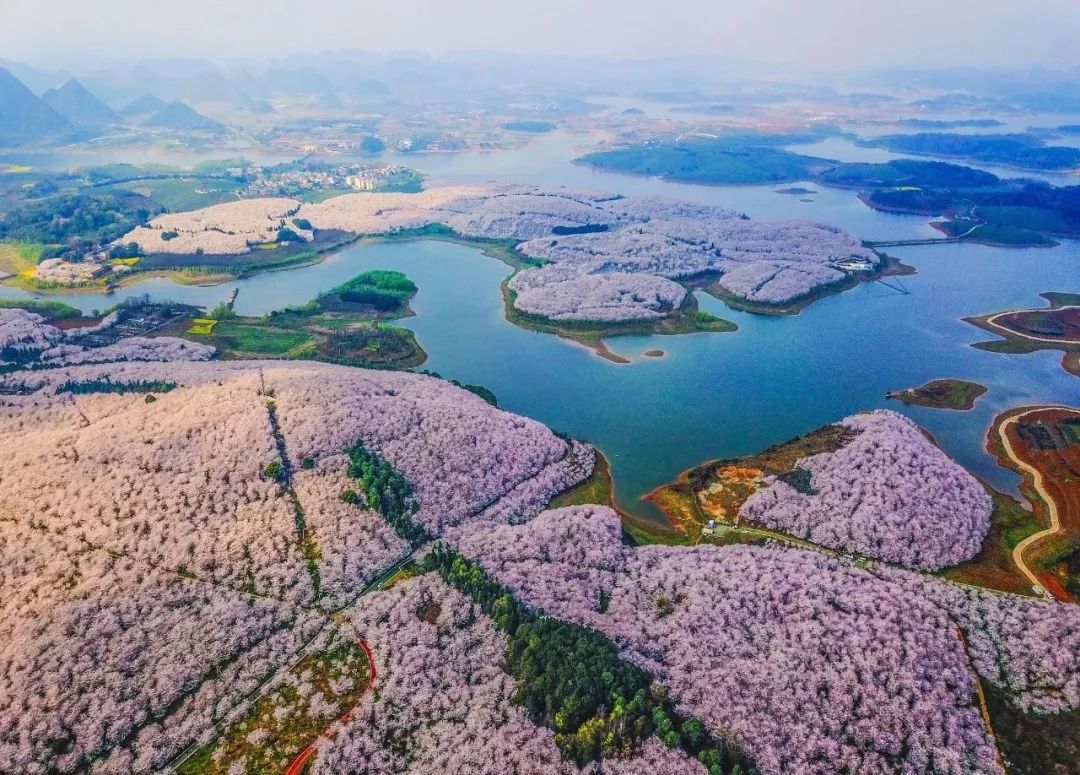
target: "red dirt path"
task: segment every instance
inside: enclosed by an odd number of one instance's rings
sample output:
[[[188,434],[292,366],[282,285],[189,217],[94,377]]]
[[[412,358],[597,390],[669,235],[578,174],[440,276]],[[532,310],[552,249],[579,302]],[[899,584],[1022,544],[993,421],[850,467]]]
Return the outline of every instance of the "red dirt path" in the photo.
[[[329,737],[331,729],[339,724],[346,723],[350,720],[352,715],[364,700],[374,683],[377,673],[374,655],[366,641],[359,638],[356,642],[363,650],[368,658],[370,669],[369,679],[360,697],[354,705],[324,731],[320,737]],[[304,766],[317,750],[316,746],[318,739],[300,752],[285,771],[285,775],[298,775]]]

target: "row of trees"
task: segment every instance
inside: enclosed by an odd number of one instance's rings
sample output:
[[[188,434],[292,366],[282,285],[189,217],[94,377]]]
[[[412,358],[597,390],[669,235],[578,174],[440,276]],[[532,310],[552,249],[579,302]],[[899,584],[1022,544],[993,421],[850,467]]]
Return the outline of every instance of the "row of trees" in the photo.
[[[598,631],[546,617],[543,612],[529,609],[506,587],[485,573],[481,566],[441,543],[426,556],[423,569],[438,572],[445,581],[469,596],[509,637],[504,663],[517,682],[513,700],[524,708],[530,720],[556,730],[556,741],[565,757],[582,764],[605,757],[629,756],[654,733],[670,748],[682,748],[703,763],[712,775],[743,772],[750,765],[732,744],[714,740],[700,721],[678,715],[664,691],[646,671],[620,658],[616,645]]]
[[[817,552],[751,546],[623,547],[618,514],[604,506],[582,506],[548,511],[523,524],[474,528],[456,539],[459,549],[530,606],[603,633],[619,646],[622,655],[661,680],[681,710],[734,737],[764,774],[828,775],[840,771],[883,774],[895,772],[998,773],[995,751],[972,698],[976,682],[953,623],[927,590],[894,584]],[[1008,688],[1024,685],[1038,708],[1038,683],[1045,681],[1057,698],[1076,692],[1076,658],[1058,659],[1076,651],[1076,635],[1066,616],[1064,632],[1052,632],[1053,611],[1034,603],[1030,615],[1001,618],[1014,601],[987,592],[994,605],[968,609],[964,622],[982,622],[975,668],[997,674],[996,659],[1008,660]],[[952,590],[946,582],[927,579],[925,583]],[[1047,639],[1046,646],[1032,648],[1035,638]],[[1032,632],[1021,638],[1025,623]]]
[[[426,529],[411,519],[418,507],[412,487],[402,474],[378,454],[367,449],[361,441],[357,441],[349,450],[348,475],[356,481],[368,507],[377,511],[386,519],[402,539],[415,547],[430,540],[433,536]],[[343,500],[349,496],[343,493]]]
[[[465,773],[472,775],[505,775],[509,773],[555,775],[707,775],[707,770],[697,761],[651,737],[632,758],[591,762],[583,768],[562,758],[552,730],[534,724],[513,700],[516,682],[502,667],[508,639],[468,596],[448,585],[435,573],[425,573],[361,598],[347,613],[349,629],[369,642],[379,665],[376,686],[349,723],[336,728],[333,736],[321,739],[313,775],[336,775],[362,772],[368,775],[439,775]]]
[[[62,384],[56,389],[57,393],[69,393],[78,395],[100,393],[167,393],[178,387],[175,382],[164,380],[148,380],[114,381],[107,375],[101,379],[70,380]]]

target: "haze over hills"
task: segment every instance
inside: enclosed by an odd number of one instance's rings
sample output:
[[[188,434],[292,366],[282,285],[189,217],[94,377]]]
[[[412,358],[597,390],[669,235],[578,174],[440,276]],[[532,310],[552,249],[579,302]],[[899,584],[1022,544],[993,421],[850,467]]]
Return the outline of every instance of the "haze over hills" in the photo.
[[[132,101],[119,111],[114,110],[77,79],[71,78],[58,87],[47,89],[40,98],[6,68],[0,68],[0,148],[76,141],[96,136],[104,126],[138,125],[181,132],[204,132],[223,135],[227,130],[223,124],[206,116],[181,100],[166,101],[151,93],[145,93]],[[253,102],[243,94],[244,103]]]
[[[0,649],[0,775],[341,775],[1080,775],[1080,66],[1080,0],[1041,0],[1038,9],[982,0],[857,3],[847,0],[512,2],[192,0],[151,6],[131,0],[0,0],[0,56],[17,57],[0,82],[0,123],[21,145],[0,147]]]
[[[88,90],[76,79],[70,79],[60,87],[48,90],[42,96],[42,100],[62,116],[75,125],[94,126],[122,124],[124,119]]]
[[[130,102],[120,109],[119,115],[129,118],[152,115],[159,112],[167,107],[168,103],[152,93],[146,93]]]
[[[73,125],[34,93],[6,69],[0,67],[0,146],[15,146],[68,138],[75,134]]]
[[[182,101],[172,101],[159,111],[143,121],[144,126],[186,131],[201,131],[217,133],[222,133],[227,130],[224,125],[200,113]]]
[[[53,70],[24,62],[0,58],[0,68],[4,68],[36,94],[39,94],[48,89],[53,88],[75,77],[73,73],[66,69]]]

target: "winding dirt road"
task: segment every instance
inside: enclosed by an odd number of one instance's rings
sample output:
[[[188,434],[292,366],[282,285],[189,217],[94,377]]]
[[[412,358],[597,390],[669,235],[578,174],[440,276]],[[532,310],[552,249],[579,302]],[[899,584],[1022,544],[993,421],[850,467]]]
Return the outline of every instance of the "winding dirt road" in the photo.
[[[375,681],[377,672],[374,656],[368,644],[363,639],[359,639],[355,642],[365,651],[370,667],[370,672],[368,681],[358,701],[344,714],[326,729],[319,738],[299,753],[286,770],[284,775],[299,775],[304,766],[317,750],[318,739],[330,736],[331,730],[339,724],[347,723],[353,714],[366,698]]]
[[[1009,336],[1028,341],[1066,346],[1078,344],[1073,340],[1063,337],[1053,338],[1034,336],[998,323],[998,319],[1007,315],[1013,315],[1028,312],[1042,312],[1078,309],[1078,307],[1070,305],[1068,306],[1004,311],[992,315],[983,320],[986,326],[1003,336]]]
[[[1047,506],[1050,526],[1025,538],[1013,550],[1013,560],[1022,573],[1031,581],[1033,588],[1041,594],[1048,594],[1042,584],[1023,558],[1023,554],[1030,546],[1046,537],[1057,534],[1061,529],[1058,505],[1044,486],[1044,478],[1042,472],[1021,459],[1014,448],[1007,432],[1009,427],[1016,424],[1024,417],[1049,410],[1064,410],[1077,411],[1071,407],[1059,406],[1040,406],[1025,410],[1009,418],[998,426],[998,435],[1005,453],[1017,468],[1032,477],[1034,489]]]

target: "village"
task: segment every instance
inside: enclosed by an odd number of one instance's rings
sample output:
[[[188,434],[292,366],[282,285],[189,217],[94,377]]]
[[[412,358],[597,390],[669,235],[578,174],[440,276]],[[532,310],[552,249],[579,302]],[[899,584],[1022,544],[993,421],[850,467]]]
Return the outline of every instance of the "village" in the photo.
[[[419,183],[419,176],[410,168],[392,164],[373,166],[362,164],[331,165],[314,162],[306,163],[302,162],[283,172],[277,167],[261,168],[256,171],[254,179],[240,192],[240,196],[247,198],[281,196],[300,196],[306,193],[325,191],[382,191],[390,189],[397,190]]]

